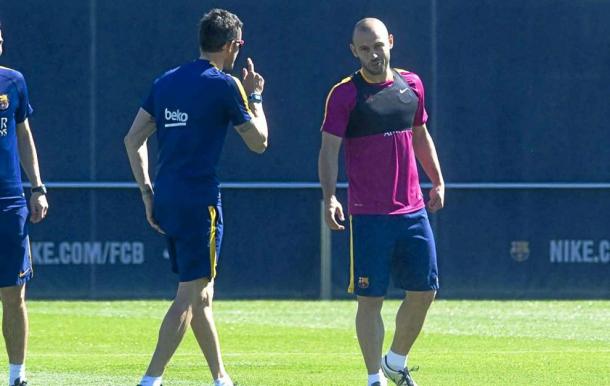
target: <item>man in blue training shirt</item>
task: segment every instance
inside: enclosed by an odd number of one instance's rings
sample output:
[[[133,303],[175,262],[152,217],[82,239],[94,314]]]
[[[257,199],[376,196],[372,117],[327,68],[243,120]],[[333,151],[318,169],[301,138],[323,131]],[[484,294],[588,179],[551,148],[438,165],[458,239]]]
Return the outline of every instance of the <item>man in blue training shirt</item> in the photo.
[[[25,79],[20,72],[0,66],[0,297],[2,301],[3,317],[2,325],[9,362],[9,386],[26,386],[25,362],[28,334],[28,319],[25,301],[25,285],[33,276],[27,225],[28,215],[32,223],[37,223],[46,217],[48,206],[46,198],[46,189],[42,182],[39,170],[36,150],[28,119],[33,111],[29,103],[28,93]],[[22,186],[20,162],[32,185],[29,213]],[[2,32],[0,28],[0,56],[2,53]]]
[[[228,125],[232,124],[250,149],[258,153],[264,152],[267,146],[267,125],[262,106],[263,78],[255,72],[252,60],[248,58],[247,69],[242,70],[244,85],[236,78],[223,72],[232,70],[240,48],[245,43],[242,39],[242,23],[236,15],[222,9],[212,9],[201,18],[199,32],[200,58],[167,72],[155,80],[151,92],[138,112],[125,141],[132,170],[140,188],[149,224],[166,237],[173,271],[179,275],[177,294],[162,323],[156,348],[146,373],[140,382],[140,386],[159,386],[164,369],[178,346],[189,323],[207,361],[216,386],[229,386],[233,384],[223,365],[218,338],[212,314],[213,285],[218,255],[220,251],[223,227],[220,195],[216,169],[226,136]],[[159,148],[154,193],[148,172],[147,138],[157,131]]]

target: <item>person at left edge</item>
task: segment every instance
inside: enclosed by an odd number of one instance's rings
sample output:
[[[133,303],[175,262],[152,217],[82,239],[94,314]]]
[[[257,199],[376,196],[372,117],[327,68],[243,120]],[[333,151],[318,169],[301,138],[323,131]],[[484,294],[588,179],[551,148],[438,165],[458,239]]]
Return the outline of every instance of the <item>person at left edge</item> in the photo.
[[[28,91],[24,77],[19,71],[0,66],[0,295],[3,311],[3,330],[9,362],[9,386],[26,386],[25,362],[26,356],[29,324],[25,300],[25,286],[33,275],[27,224],[28,215],[32,223],[39,222],[46,217],[48,206],[46,198],[46,189],[42,182],[39,170],[36,148],[27,118],[34,112],[29,103]],[[22,185],[20,163],[32,185],[29,213]],[[3,44],[2,30],[0,25],[0,56]]]
[[[222,71],[232,71],[239,49],[245,44],[242,38],[242,23],[236,15],[222,9],[212,9],[201,18],[199,31],[200,57],[196,60],[166,72],[155,81],[151,93],[139,111],[125,140],[132,170],[141,190],[148,221],[153,228],[165,234],[173,269],[179,276],[179,284],[176,296],[162,323],[156,348],[148,368],[140,383],[141,386],[159,386],[165,368],[180,342],[189,323],[206,359],[216,386],[233,386],[223,364],[218,337],[212,313],[213,286],[222,236],[222,214],[216,167],[223,147],[228,125],[232,124],[250,149],[258,154],[264,152],[267,146],[267,123],[262,107],[263,78],[255,72],[252,60],[248,58],[247,68],[242,70],[243,82]],[[159,149],[154,194],[148,173],[147,138],[156,131]]]

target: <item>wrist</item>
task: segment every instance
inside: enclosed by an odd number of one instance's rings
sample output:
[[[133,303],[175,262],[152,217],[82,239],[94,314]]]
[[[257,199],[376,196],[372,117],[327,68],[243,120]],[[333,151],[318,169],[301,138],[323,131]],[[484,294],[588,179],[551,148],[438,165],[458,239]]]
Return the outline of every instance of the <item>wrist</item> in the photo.
[[[45,185],[41,183],[40,184],[31,188],[31,193],[34,194],[46,195],[47,193],[47,189]]]
[[[332,201],[337,201],[335,194],[331,194],[333,195],[324,196],[324,202],[328,204],[329,203],[334,202]]]
[[[151,195],[153,194],[153,190],[152,187],[147,185],[143,188],[140,188],[141,194],[144,195]]]
[[[250,93],[248,97],[248,102],[251,103],[262,103],[263,100],[261,92],[255,92],[257,91]]]

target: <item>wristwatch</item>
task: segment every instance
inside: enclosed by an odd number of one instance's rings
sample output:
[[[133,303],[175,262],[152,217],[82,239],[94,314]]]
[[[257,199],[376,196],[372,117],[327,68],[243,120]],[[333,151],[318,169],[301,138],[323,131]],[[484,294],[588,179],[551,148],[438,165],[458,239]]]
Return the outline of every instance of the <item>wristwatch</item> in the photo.
[[[47,193],[47,189],[45,185],[43,184],[37,187],[32,187],[31,189],[31,193],[41,193],[42,195],[46,195]]]
[[[249,102],[254,103],[262,103],[263,99],[262,100],[262,95],[258,93],[251,93],[248,98]]]

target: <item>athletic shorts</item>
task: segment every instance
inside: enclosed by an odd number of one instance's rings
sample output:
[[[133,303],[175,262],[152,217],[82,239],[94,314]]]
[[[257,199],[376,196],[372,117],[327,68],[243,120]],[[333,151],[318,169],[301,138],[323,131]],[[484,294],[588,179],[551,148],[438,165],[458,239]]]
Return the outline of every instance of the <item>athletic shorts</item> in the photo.
[[[196,210],[191,214],[198,217],[184,220],[190,224],[188,230],[184,229],[180,232],[166,235],[167,245],[173,272],[178,274],[180,282],[186,282],[202,278],[206,278],[211,281],[216,275],[216,268],[222,243],[223,229],[222,206],[208,206],[205,210]]]
[[[33,274],[27,223],[29,214],[25,197],[16,197],[0,198],[0,287],[4,287],[19,286],[24,284],[32,278]]]
[[[402,215],[356,215],[350,216],[350,279],[348,292],[361,296],[381,297],[386,295],[391,275],[395,287],[408,291],[426,291],[439,289],[435,243],[425,208],[416,212]]]

